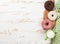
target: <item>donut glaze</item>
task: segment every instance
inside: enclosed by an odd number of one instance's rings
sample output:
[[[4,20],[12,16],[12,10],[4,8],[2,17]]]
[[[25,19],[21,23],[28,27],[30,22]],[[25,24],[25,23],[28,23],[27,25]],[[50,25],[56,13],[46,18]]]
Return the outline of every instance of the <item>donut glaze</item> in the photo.
[[[53,21],[55,21],[56,20],[58,15],[57,14],[55,11],[50,11],[48,14],[48,18]]]
[[[53,22],[51,20],[47,19],[46,19],[42,21],[42,27],[46,30],[48,30],[52,28],[53,26]]]
[[[54,7],[54,2],[50,1],[46,1],[44,5],[45,9],[49,11],[52,11]]]

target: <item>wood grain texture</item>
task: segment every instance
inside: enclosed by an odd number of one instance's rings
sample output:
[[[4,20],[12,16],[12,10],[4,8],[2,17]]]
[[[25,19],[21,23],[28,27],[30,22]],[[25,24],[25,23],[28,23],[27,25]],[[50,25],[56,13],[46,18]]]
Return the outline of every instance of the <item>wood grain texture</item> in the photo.
[[[0,44],[50,44],[50,39],[46,40],[45,39],[45,33],[41,25],[41,23],[43,19],[43,14],[44,6],[44,2],[47,0],[41,0],[43,1],[39,0],[0,0]]]

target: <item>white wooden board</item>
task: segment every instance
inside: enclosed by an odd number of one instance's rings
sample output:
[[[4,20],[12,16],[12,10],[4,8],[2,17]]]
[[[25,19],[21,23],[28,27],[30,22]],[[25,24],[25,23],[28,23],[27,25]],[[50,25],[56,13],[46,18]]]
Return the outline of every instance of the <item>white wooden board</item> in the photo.
[[[45,34],[43,29],[42,28],[41,23],[43,19],[44,3],[46,0],[0,0],[0,44],[49,44],[50,43],[50,39],[49,38],[46,42],[45,38]],[[38,31],[39,30],[41,31]]]

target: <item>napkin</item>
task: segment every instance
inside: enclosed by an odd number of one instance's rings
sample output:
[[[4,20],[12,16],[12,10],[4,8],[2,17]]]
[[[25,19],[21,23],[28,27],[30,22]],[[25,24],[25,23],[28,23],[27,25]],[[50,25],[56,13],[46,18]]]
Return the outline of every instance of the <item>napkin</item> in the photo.
[[[51,44],[60,44],[60,0],[58,0],[58,1],[55,5],[56,10],[58,14],[58,18],[57,19],[55,28],[53,30],[56,34],[56,35],[52,40]]]

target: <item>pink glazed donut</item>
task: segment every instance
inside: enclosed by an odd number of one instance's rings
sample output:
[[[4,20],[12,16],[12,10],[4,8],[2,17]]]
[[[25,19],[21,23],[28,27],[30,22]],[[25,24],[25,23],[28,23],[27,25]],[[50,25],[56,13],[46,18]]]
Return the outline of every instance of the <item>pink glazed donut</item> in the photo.
[[[46,30],[51,29],[53,26],[53,22],[51,20],[47,19],[45,19],[42,23],[42,27]]]

